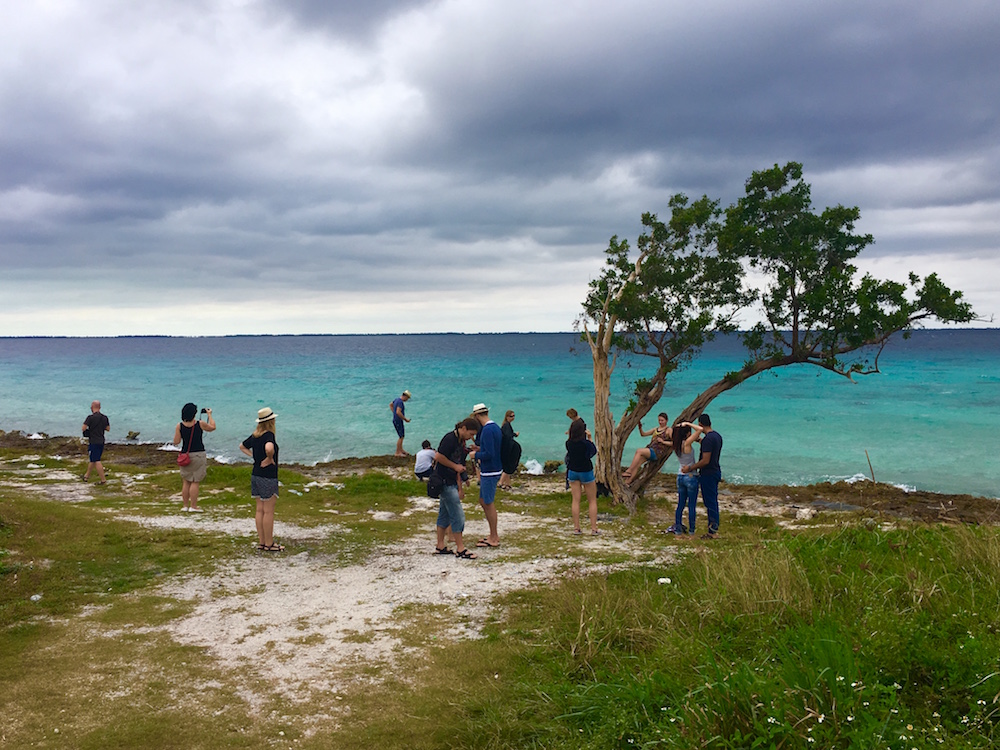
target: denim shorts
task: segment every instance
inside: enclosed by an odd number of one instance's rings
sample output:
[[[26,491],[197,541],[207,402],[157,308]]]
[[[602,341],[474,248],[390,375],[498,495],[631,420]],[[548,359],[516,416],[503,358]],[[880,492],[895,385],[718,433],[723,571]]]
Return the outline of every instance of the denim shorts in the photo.
[[[568,481],[572,482],[577,481],[583,484],[588,484],[595,481],[595,474],[593,470],[585,472],[579,472],[572,470],[568,470]]]
[[[650,447],[648,448],[650,456],[649,461],[653,462],[657,461],[657,455],[654,448]]]
[[[457,485],[445,485],[442,489],[439,501],[439,512],[436,525],[441,528],[446,528],[450,526],[453,533],[464,533],[465,520],[464,511],[459,497]]]

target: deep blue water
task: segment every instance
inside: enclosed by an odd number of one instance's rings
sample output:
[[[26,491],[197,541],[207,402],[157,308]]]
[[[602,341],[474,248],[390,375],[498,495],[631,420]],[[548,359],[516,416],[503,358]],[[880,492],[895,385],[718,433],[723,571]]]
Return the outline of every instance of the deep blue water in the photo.
[[[589,351],[575,334],[422,335],[175,338],[0,338],[0,393],[4,393],[0,429],[76,435],[94,397],[101,400],[112,425],[111,440],[121,440],[129,430],[140,431],[140,440],[161,443],[170,440],[182,405],[188,401],[213,408],[220,428],[207,439],[209,453],[228,459],[240,458],[236,446],[251,430],[257,409],[267,404],[279,413],[278,434],[284,460],[308,463],[336,458],[390,453],[396,443],[388,405],[405,387],[412,391],[406,448],[414,453],[423,437],[434,443],[479,400],[489,404],[499,422],[504,410],[514,408],[525,460],[561,459],[568,422],[563,413],[572,406],[592,422],[593,394]],[[996,434],[1000,419],[1000,331],[996,330],[918,331],[910,340],[896,339],[879,360],[883,373],[850,381],[813,367],[797,366],[760,376],[719,397],[708,409],[724,438],[723,469],[729,481],[801,484],[868,474],[867,449],[878,480],[916,488],[1000,497],[1000,456]],[[672,376],[659,407],[673,416],[705,387],[742,363],[742,351],[734,338],[712,343],[690,367]],[[625,377],[636,373],[623,367],[613,378],[619,412],[625,398]],[[635,436],[628,452],[645,443]]]

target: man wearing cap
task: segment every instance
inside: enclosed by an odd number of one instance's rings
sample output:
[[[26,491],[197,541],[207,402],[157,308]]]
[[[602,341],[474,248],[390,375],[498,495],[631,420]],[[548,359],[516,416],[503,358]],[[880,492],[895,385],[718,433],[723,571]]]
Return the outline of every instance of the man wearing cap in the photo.
[[[411,394],[409,390],[404,390],[402,394],[391,402],[390,407],[393,417],[393,425],[398,435],[395,456],[405,456],[409,455],[403,449],[403,442],[405,431],[404,422],[411,422],[405,415],[405,402],[411,398]]]
[[[478,403],[473,408],[473,416],[481,426],[478,444],[473,446],[470,456],[480,464],[480,502],[484,510],[489,527],[489,534],[477,542],[477,547],[499,547],[500,543],[497,528],[497,511],[494,503],[496,491],[502,471],[501,449],[502,443],[502,430],[489,416],[489,409],[484,403]]]
[[[702,413],[697,420],[703,430],[703,435],[700,442],[700,459],[695,463],[681,468],[682,473],[700,472],[699,482],[703,503],[706,509],[708,530],[703,539],[717,539],[720,520],[718,497],[718,486],[721,479],[721,470],[719,461],[723,443],[722,435],[712,429],[710,415]]]

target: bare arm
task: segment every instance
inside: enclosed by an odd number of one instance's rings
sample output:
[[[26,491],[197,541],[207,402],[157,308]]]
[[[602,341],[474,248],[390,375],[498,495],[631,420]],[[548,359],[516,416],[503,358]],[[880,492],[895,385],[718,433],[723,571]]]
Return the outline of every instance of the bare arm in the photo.
[[[207,420],[201,422],[202,428],[205,432],[211,432],[216,430],[216,424],[213,417],[211,409],[206,409]]]
[[[179,445],[182,439],[180,429],[180,423],[178,423],[175,428],[175,432],[173,440],[173,445]]]
[[[252,458],[253,456],[252,450],[251,450],[241,443],[240,442],[239,447],[240,451],[246,455]]]
[[[712,454],[711,452],[707,452],[703,450],[700,457],[699,461],[692,465],[683,468],[684,473],[692,472],[708,465],[711,460]]]
[[[262,467],[270,466],[275,464],[274,455],[275,448],[274,443],[269,441],[264,446],[266,456],[264,460],[262,460],[260,466]]]

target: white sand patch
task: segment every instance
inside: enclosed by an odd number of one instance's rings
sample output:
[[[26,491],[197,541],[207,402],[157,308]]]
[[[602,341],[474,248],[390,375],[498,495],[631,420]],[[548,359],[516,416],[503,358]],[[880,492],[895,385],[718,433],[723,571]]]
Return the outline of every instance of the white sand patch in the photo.
[[[339,567],[335,558],[310,554],[262,554],[237,563],[222,564],[210,577],[194,576],[164,584],[159,594],[197,603],[192,613],[171,623],[168,631],[180,642],[205,648],[225,667],[271,681],[272,687],[293,699],[305,699],[317,692],[335,692],[342,689],[352,666],[391,665],[405,650],[400,636],[408,621],[399,609],[407,605],[440,606],[449,625],[438,637],[451,638],[479,637],[483,623],[495,610],[497,597],[510,591],[548,583],[561,577],[626,567],[593,564],[559,552],[526,560],[516,545],[504,540],[500,549],[476,549],[479,560],[462,560],[450,555],[435,555],[433,529],[436,502],[414,496],[409,512],[427,514],[427,531],[377,550],[364,564]],[[567,533],[568,523],[503,512],[499,517],[501,536],[527,533],[553,539],[552,549],[636,550],[613,528],[598,537],[574,537]],[[666,563],[676,551],[668,548],[656,562]],[[185,519],[193,529],[219,527]],[[472,549],[476,536],[467,526],[467,545]],[[281,538],[294,539],[297,531],[289,527]]]

